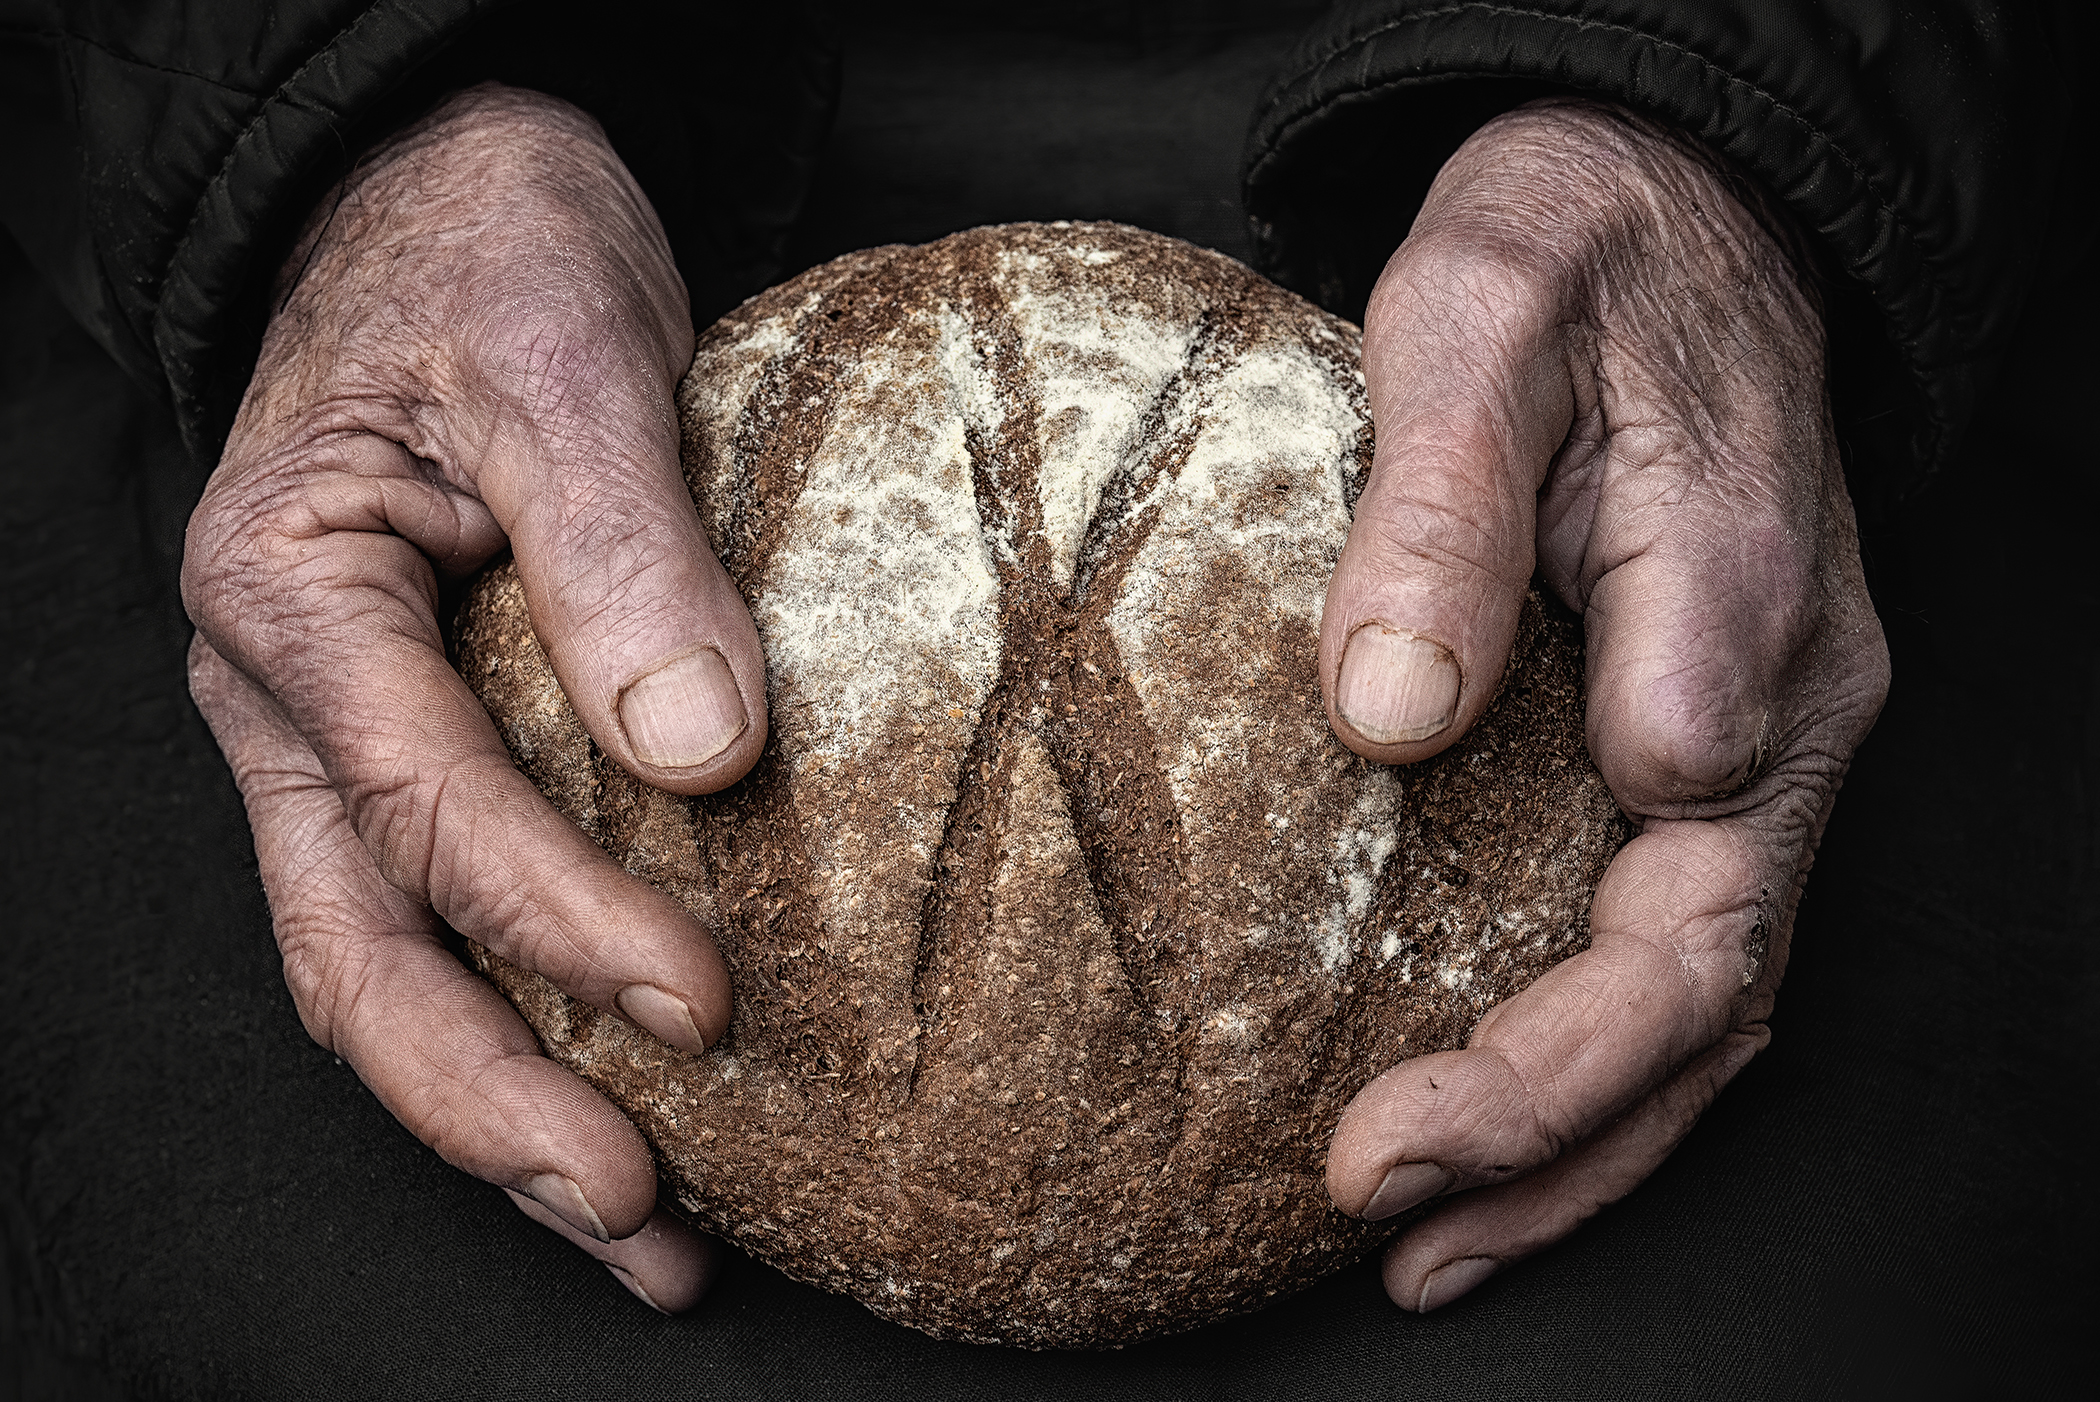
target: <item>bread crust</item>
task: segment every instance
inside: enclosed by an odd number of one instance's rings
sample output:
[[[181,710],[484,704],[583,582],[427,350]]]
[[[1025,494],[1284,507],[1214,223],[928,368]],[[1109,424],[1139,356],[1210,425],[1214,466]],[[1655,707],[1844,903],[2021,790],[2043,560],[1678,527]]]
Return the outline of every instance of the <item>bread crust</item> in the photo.
[[[710,538],[752,607],[768,655],[771,738],[756,769],[727,792],[690,800],[642,786],[588,740],[534,639],[514,571],[501,565],[476,582],[459,618],[456,658],[528,776],[629,869],[675,895],[713,932],[734,974],[735,1020],[722,1044],[692,1058],[476,948],[473,955],[545,1044],[633,1118],[659,1157],[668,1203],[780,1268],[937,1336],[1034,1347],[1105,1346],[1195,1326],[1303,1286],[1372,1247],[1399,1224],[1362,1225],[1333,1210],[1323,1189],[1326,1141],[1350,1096],[1399,1058],[1462,1045],[1483,1012],[1586,943],[1590,890],[1629,831],[1585,752],[1578,628],[1533,595],[1495,705],[1466,738],[1434,761],[1397,771],[1352,756],[1328,733],[1316,671],[1319,608],[1372,447],[1355,330],[1219,255],[1117,225],[1011,225],[847,256],[753,299],[705,333],[679,395],[685,469]]]

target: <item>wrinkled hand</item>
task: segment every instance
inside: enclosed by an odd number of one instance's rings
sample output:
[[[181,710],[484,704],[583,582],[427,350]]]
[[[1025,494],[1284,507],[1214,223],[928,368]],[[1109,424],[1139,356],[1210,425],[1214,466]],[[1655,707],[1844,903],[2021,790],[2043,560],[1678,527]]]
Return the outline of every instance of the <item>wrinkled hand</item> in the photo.
[[[748,613],[707,543],[679,474],[672,392],[693,351],[687,299],[654,212],[591,120],[535,93],[486,86],[463,94],[371,154],[320,208],[285,270],[286,286],[222,460],[190,523],[182,590],[197,631],[191,689],[228,758],[248,808],[289,985],[310,1034],[350,1063],[394,1116],[451,1163],[509,1190],[524,1211],[592,1251],[645,1300],[674,1312],[696,1301],[710,1272],[709,1245],[655,1206],[655,1167],[637,1130],[575,1075],[544,1058],[522,1019],[442,947],[440,922],[689,1052],[727,1028],[729,978],[706,932],[674,901],[621,870],[519,775],[485,712],[448,665],[437,612],[437,571],[456,576],[513,547],[535,628],[583,722],[603,751],[655,786],[688,794],[723,788],[756,761],[765,737],[762,655]]]
[[[1428,1311],[1562,1236],[1651,1173],[1723,1086],[1763,1044],[1801,887],[1848,761],[1876,717],[1888,684],[1887,651],[1864,585],[1856,533],[1825,401],[1822,323],[1785,252],[1704,154],[1660,128],[1618,110],[1568,99],[1521,108],[1480,130],[1446,166],[1372,296],[1363,357],[1377,430],[1375,464],[1327,597],[1320,663],[1333,729],[1358,754],[1400,764],[1432,756],[1463,734],[1492,699],[1533,571],[1583,617],[1588,645],[1587,734],[1591,756],[1639,832],[1611,864],[1594,898],[1591,946],[1485,1016],[1465,1049],[1413,1058],[1385,1072],[1350,1104],[1331,1142],[1328,1189],[1341,1209],[1372,1219],[1458,1193],[1396,1239],[1385,1260],[1386,1289],[1405,1308]]]

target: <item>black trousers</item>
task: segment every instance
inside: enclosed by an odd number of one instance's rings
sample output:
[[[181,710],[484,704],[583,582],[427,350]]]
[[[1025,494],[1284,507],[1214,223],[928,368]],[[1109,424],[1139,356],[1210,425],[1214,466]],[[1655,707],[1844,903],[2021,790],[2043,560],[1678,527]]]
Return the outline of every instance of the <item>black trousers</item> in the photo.
[[[1564,1243],[1427,1319],[1393,1310],[1368,1263],[1253,1317],[1117,1353],[1042,1355],[938,1344],[739,1258],[696,1314],[669,1321],[640,1308],[599,1268],[418,1145],[300,1027],[281,979],[240,802],[186,691],[174,564],[192,487],[168,422],[71,323],[10,246],[0,246],[0,675],[0,1242],[0,1397],[808,1397],[1461,1398],[2073,1395],[2090,1383],[2090,1161],[2100,829],[2100,596],[2090,532],[2100,503],[2087,417],[2095,288],[2084,236],[2054,246],[2017,352],[1947,481],[1869,522],[1870,576],[1895,655],[1895,691],[1844,792],[1803,905],[1772,1042],[1654,1179]],[[1241,252],[1231,182],[1238,137],[1271,51],[1245,38],[1113,46],[868,40],[850,57],[841,125],[802,238],[801,259],[1007,217],[1119,217]]]

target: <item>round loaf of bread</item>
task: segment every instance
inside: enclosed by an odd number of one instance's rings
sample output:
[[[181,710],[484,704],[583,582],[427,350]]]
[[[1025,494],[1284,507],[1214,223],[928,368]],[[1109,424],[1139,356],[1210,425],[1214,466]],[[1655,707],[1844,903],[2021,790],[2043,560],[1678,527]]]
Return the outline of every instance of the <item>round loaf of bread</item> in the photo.
[[[705,1055],[690,1057],[478,950],[475,955],[546,1045],[632,1117],[659,1156],[667,1203],[783,1270],[934,1335],[1030,1346],[1106,1345],[1193,1326],[1312,1282],[1393,1230],[1344,1218],[1324,1193],[1325,1144],[1350,1096],[1398,1059],[1461,1045],[1483,1012],[1586,943],[1590,890],[1628,831],[1584,749],[1577,630],[1532,599],[1495,706],[1461,744],[1408,770],[1364,762],[1330,736],[1315,667],[1321,605],[1372,447],[1355,330],[1220,255],[1116,225],[998,227],[843,257],[752,300],[705,333],[680,394],[685,472],[709,536],[750,604],[768,658],[771,737],[758,767],[726,792],[691,800],[644,787],[592,746],[536,644],[514,573],[499,567],[479,580],[461,614],[457,658],[525,770],[558,807],[634,872],[675,895],[715,934],[735,980],[732,1031]]]

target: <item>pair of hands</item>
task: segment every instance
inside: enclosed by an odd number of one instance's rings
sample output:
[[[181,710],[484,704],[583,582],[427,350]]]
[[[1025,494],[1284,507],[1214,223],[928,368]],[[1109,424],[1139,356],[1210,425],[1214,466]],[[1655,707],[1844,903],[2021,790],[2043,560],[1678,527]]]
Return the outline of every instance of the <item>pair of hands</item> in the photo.
[[[763,660],[747,611],[702,534],[679,470],[671,395],[693,345],[685,294],[650,206],[589,118],[538,94],[486,87],[463,94],[366,157],[301,238],[227,450],[190,524],[183,595],[197,627],[190,682],[247,802],[289,984],[303,1020],[417,1137],[601,1260],[639,1297],[671,1313],[697,1302],[712,1271],[711,1245],[656,1206],[654,1164],[634,1127],[576,1076],[543,1057],[523,1020],[440,943],[446,925],[677,1046],[696,1051],[727,1028],[729,981],[704,928],[561,821],[514,768],[490,721],[445,661],[436,585],[513,548],[538,636],[596,743],[642,779],[681,794],[719,790],[755,763],[765,737]],[[1594,901],[1592,946],[1489,1014],[1464,1050],[1405,1061],[1359,1094],[1331,1143],[1329,1191],[1343,1211],[1381,1218],[1443,1193],[1461,1194],[1399,1237],[1386,1258],[1387,1289],[1406,1308],[1432,1309],[1555,1239],[1647,1176],[1763,1040],[1800,885],[1849,756],[1877,713],[1888,675],[1824,403],[1821,324],[1786,255],[1699,151],[1626,114],[1573,101],[1525,108],[1484,127],[1448,165],[1372,298],[1363,350],[1379,447],[1324,614],[1321,673],[1336,733],[1357,752],[1388,763],[1424,759],[1460,737],[1492,697],[1535,568],[1587,622],[1590,750],[1640,833],[1612,864]]]

